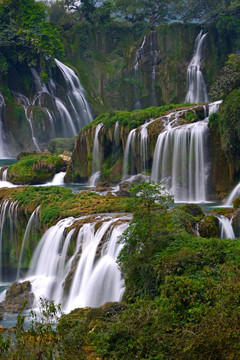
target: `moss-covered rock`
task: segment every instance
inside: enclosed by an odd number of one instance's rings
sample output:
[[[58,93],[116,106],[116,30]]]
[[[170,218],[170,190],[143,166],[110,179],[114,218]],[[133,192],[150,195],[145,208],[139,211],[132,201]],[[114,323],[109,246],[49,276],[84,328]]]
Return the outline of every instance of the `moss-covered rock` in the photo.
[[[203,219],[205,220],[200,221],[199,226],[199,232],[200,236],[208,238],[211,238],[218,237],[219,231],[219,222],[217,218],[213,215],[208,215]]]
[[[66,169],[66,164],[63,159],[56,155],[42,154],[34,154],[30,155],[21,157],[18,163],[10,165],[8,170],[7,179],[11,182],[15,184],[41,184],[53,178],[55,174]]]
[[[34,294],[30,291],[32,287],[30,281],[24,281],[26,282],[18,283],[13,283],[7,291],[5,300],[1,303],[0,304],[0,309],[3,311],[15,313],[19,312],[19,311],[25,302],[26,302],[25,310],[26,309],[30,309],[33,305],[34,298]]]

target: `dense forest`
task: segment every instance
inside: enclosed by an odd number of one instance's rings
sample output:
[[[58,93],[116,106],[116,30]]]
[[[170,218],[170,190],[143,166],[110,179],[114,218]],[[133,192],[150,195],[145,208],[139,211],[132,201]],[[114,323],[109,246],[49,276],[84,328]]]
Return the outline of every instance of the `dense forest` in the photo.
[[[240,0],[234,0],[58,0],[46,1],[24,0],[0,0],[0,313],[0,359],[93,359],[190,360],[199,359],[231,360],[240,358],[240,276]]]

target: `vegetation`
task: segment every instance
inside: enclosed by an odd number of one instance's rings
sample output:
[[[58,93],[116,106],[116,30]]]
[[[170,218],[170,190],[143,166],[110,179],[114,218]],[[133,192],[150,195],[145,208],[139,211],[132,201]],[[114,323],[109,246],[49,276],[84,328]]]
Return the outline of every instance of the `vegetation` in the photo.
[[[120,264],[126,277],[126,288],[123,303],[108,303],[99,308],[76,309],[70,313],[61,317],[56,328],[51,325],[58,311],[53,303],[42,302],[44,321],[33,316],[33,320],[27,332],[24,327],[24,319],[21,312],[18,318],[16,342],[6,337],[1,339],[1,358],[6,359],[23,357],[27,359],[98,359],[162,359],[225,360],[238,359],[240,355],[239,337],[240,333],[239,318],[240,288],[240,244],[239,239],[233,240],[196,237],[193,231],[195,224],[203,218],[203,212],[198,205],[186,204],[166,211],[166,206],[172,198],[165,193],[163,185],[143,183],[131,188],[132,197],[128,205],[134,216],[130,229],[124,236],[126,244],[119,258]],[[17,190],[24,200],[23,192],[29,188]],[[35,198],[39,196],[40,188],[35,191]],[[85,198],[97,196],[82,194]]]
[[[1,72],[6,74],[8,72],[9,66],[24,63],[31,67],[39,66],[43,70],[47,61],[52,60],[57,55],[63,56],[63,47],[59,39],[59,34],[56,28],[55,28],[48,22],[45,7],[41,2],[37,2],[34,0],[21,0],[17,1],[11,0],[2,0],[0,3],[0,14],[1,24],[0,28],[1,32],[0,39],[0,64]]]
[[[64,169],[66,166],[62,158],[56,155],[44,154],[40,155],[36,154],[31,154],[23,157],[15,164],[10,165],[8,171],[8,180],[16,184],[39,184],[43,183],[52,178],[57,173]]]

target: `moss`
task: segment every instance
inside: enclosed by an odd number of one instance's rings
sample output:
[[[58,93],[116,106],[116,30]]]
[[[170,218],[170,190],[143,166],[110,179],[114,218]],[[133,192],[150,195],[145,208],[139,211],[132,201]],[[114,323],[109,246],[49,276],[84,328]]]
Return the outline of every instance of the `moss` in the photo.
[[[8,172],[8,180],[16,184],[32,184],[43,183],[52,178],[54,174],[60,171],[65,167],[65,163],[61,158],[56,155],[43,154],[41,155],[34,154],[22,157],[18,163],[10,165]]]

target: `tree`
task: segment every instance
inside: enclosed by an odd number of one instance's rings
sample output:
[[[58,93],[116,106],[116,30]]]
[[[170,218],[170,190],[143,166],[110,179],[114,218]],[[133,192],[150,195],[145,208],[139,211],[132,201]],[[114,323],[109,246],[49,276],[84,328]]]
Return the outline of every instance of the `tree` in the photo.
[[[14,0],[3,0],[0,4],[1,31],[0,46],[0,51],[2,55],[6,59],[7,63],[26,63],[30,66],[35,66],[39,65],[43,69],[47,59],[53,59],[56,55],[60,56],[63,55],[63,47],[60,41],[58,31],[48,22],[46,8],[41,2],[37,2],[34,0],[18,0],[17,2]]]
[[[127,286],[130,293],[126,294],[126,298],[132,298],[140,295],[141,296],[145,293],[150,294],[154,294],[156,290],[155,281],[153,274],[153,268],[154,256],[159,248],[161,248],[166,240],[165,237],[168,233],[166,228],[167,212],[167,205],[173,201],[173,197],[166,191],[164,183],[155,184],[153,181],[143,183],[131,187],[129,191],[132,197],[131,204],[131,210],[133,213],[133,219],[131,225],[129,226],[122,239],[124,247],[121,252],[118,260],[124,275]]]
[[[166,0],[168,1],[160,0],[151,0],[153,1],[145,0],[135,0],[131,1],[127,0],[114,0],[116,14],[120,17],[124,18],[127,21],[133,23],[140,21],[144,21],[149,23],[153,25],[165,22],[169,20],[172,16],[171,15],[170,6],[173,2],[173,0]]]

